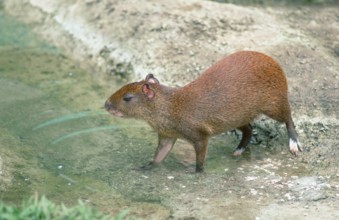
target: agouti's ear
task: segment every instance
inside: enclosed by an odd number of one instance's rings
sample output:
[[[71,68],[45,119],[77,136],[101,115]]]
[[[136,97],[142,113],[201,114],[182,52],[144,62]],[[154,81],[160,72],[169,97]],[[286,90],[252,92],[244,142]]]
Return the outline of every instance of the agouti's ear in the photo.
[[[153,99],[155,96],[155,92],[153,91],[148,83],[146,83],[142,86],[142,90],[145,95],[150,99]]]
[[[158,79],[155,78],[153,74],[148,74],[145,79],[145,81],[151,83],[155,84],[159,84],[160,83]]]

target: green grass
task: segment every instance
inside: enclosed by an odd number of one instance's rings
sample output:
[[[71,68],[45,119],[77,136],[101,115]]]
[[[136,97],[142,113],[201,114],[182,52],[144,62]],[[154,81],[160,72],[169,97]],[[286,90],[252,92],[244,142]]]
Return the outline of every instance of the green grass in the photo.
[[[86,206],[83,202],[79,201],[77,205],[69,208],[65,207],[63,204],[57,205],[50,201],[44,196],[40,197],[36,196],[32,197],[26,201],[24,201],[21,207],[17,207],[6,205],[0,201],[0,220],[120,220],[127,219],[128,210],[123,211],[114,217],[113,216],[105,215],[98,211],[90,207]]]

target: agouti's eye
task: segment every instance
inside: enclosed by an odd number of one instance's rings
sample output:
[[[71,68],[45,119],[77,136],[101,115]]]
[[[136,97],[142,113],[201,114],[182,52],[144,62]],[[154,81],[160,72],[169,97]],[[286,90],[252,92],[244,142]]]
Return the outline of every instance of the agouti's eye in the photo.
[[[134,96],[132,94],[128,94],[124,96],[123,99],[126,103],[127,102],[131,101]]]

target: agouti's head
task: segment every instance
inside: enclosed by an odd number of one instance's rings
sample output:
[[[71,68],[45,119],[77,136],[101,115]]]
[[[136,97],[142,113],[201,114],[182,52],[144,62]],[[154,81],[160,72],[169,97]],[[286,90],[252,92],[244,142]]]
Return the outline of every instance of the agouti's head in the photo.
[[[156,95],[155,89],[154,87],[160,83],[152,74],[148,74],[145,79],[141,81],[128,84],[124,86],[109,97],[104,106],[106,110],[115,116],[122,117],[126,117],[141,118],[148,113],[147,110],[154,104],[153,101]]]

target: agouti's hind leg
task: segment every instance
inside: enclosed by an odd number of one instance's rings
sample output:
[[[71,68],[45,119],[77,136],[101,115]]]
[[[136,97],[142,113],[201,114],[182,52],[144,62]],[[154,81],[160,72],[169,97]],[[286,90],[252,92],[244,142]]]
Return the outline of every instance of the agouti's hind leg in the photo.
[[[289,151],[295,156],[297,156],[299,152],[303,151],[302,150],[301,146],[298,140],[298,138],[291,115],[290,107],[288,102],[287,101],[287,97],[286,99],[282,99],[281,105],[269,105],[270,109],[266,109],[264,112],[266,115],[280,122],[284,122],[286,124],[289,140]]]
[[[234,151],[233,154],[235,156],[239,156],[245,151],[246,147],[250,141],[252,136],[252,126],[249,124],[246,125],[238,128],[236,128],[242,131],[242,137],[241,141]]]
[[[288,130],[289,144],[289,151],[295,156],[297,156],[299,152],[302,152],[302,149],[298,139],[292,119],[290,119],[286,122],[287,132]]]

